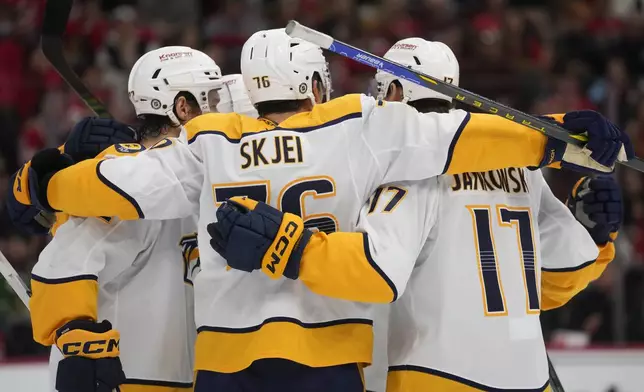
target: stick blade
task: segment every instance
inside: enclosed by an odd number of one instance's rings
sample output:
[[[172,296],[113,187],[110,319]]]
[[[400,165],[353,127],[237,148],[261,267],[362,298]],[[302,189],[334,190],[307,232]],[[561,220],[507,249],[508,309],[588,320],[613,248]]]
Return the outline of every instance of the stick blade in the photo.
[[[290,20],[285,28],[285,32],[290,36],[294,38],[299,38],[314,44],[321,47],[321,48],[328,49],[330,48],[334,41],[332,37],[328,35],[315,30],[301,24],[294,20]]]

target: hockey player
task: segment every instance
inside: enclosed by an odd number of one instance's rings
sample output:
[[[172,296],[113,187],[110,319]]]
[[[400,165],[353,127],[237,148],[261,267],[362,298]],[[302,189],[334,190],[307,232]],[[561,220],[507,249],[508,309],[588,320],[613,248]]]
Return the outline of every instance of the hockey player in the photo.
[[[352,229],[361,205],[380,184],[393,181],[418,180],[446,173],[489,170],[512,166],[542,166],[557,162],[576,165],[587,170],[610,171],[623,143],[630,150],[629,140],[597,113],[591,120],[564,124],[572,133],[588,131],[591,157],[578,148],[551,140],[539,133],[494,116],[458,112],[422,115],[405,104],[380,102],[362,95],[347,95],[328,102],[330,87],[327,65],[319,47],[286,35],[283,29],[256,32],[243,46],[241,64],[245,86],[262,119],[258,120],[234,114],[206,114],[187,122],[188,145],[169,141],[136,156],[107,160],[89,160],[59,171],[64,162],[46,150],[35,156],[29,172],[32,197],[45,209],[63,211],[79,216],[116,216],[122,219],[173,219],[199,212],[199,241],[209,241],[206,225],[216,219],[216,207],[232,196],[244,195],[272,203],[286,211],[302,216],[308,225],[329,233],[344,227]],[[371,322],[368,307],[361,304],[319,297],[292,280],[268,280],[256,274],[227,270],[225,261],[207,246],[199,248],[202,269],[194,282],[197,329],[195,390],[363,391],[360,367],[371,362]],[[370,294],[389,286],[369,263],[353,267],[363,277],[351,290]],[[297,270],[284,270],[278,254],[275,259],[267,259],[264,269],[275,277],[297,276]],[[296,244],[287,238],[303,233],[303,226],[285,222],[286,236],[281,242],[290,254]],[[337,262],[326,265],[343,277],[345,265]],[[325,233],[318,233],[308,243],[326,241]],[[362,242],[350,252],[365,254]],[[391,292],[380,297],[391,299]]]
[[[192,281],[199,269],[195,217],[163,221],[122,221],[117,218],[76,218],[60,213],[56,224],[54,238],[41,254],[32,274],[32,297],[30,302],[34,339],[41,344],[56,346],[51,353],[53,384],[61,392],[110,391],[121,384],[120,391],[148,391],[173,392],[192,390],[194,345],[195,335]],[[142,122],[141,143],[117,144],[103,151],[99,156],[131,156],[151,147],[167,137],[185,139],[181,124],[198,115],[240,100],[237,91],[234,98],[225,83],[236,78],[221,79],[219,67],[205,54],[187,47],[165,47],[147,53],[138,60],[130,74],[128,90],[137,115]],[[122,127],[111,120],[86,119],[74,129],[66,146],[66,151],[78,144],[87,145],[88,137],[104,142],[111,128]],[[19,187],[26,179],[27,170],[22,170],[17,186],[17,196],[28,202],[28,187]],[[105,345],[91,342],[105,340]]]
[[[378,302],[383,298],[398,299],[391,308],[388,355],[389,365],[387,392],[492,390],[497,391],[549,391],[547,361],[538,312],[562,305],[599,275],[614,256],[614,239],[621,220],[621,197],[611,177],[581,180],[571,192],[571,209],[586,228],[576,221],[569,209],[554,197],[539,170],[509,169],[448,175],[423,181],[394,183],[379,188],[363,207],[359,217],[358,233],[333,233],[320,242],[310,235],[293,236],[289,241],[304,243],[300,254],[284,252],[281,260],[301,277],[309,287],[328,287],[327,294],[338,298]],[[281,212],[248,199],[234,198],[218,209],[218,223],[209,226],[215,248],[227,258],[230,266],[244,270],[257,269],[278,243],[282,220],[302,225],[301,219],[285,217]],[[384,57],[455,84],[459,81],[458,62],[449,48],[441,43],[412,38],[398,41]],[[381,98],[405,102],[422,112],[449,112],[452,108],[452,99],[384,73],[377,74]],[[354,292],[354,285],[364,289],[361,264],[371,263],[390,287],[381,286],[364,293]],[[349,275],[343,276],[325,266],[338,262],[355,266],[341,269]],[[356,252],[353,243],[366,243],[363,253]]]

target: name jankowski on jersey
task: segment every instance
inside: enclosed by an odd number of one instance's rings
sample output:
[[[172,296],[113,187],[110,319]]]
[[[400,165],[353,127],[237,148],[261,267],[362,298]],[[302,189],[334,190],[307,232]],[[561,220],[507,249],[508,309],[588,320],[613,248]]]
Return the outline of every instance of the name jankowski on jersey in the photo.
[[[505,169],[496,170],[485,172],[473,172],[453,175],[453,182],[451,188],[452,192],[465,191],[501,191],[514,194],[525,193],[529,193],[528,186],[525,177],[524,169],[514,168],[507,168]]]

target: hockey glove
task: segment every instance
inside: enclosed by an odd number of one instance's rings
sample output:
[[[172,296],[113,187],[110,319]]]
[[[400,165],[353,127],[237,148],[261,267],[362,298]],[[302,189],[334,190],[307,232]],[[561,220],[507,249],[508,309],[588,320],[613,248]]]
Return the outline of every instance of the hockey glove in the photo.
[[[102,151],[113,144],[126,143],[133,143],[137,142],[137,134],[135,130],[127,125],[112,119],[86,117],[74,126],[67,139],[64,146],[64,152],[73,158],[74,162],[78,162],[96,157]]]
[[[63,354],[65,358],[59,362],[56,378],[56,390],[62,392],[111,392],[126,381],[119,356],[119,345],[120,335],[118,331],[112,329],[110,322],[105,320],[100,323],[88,320],[73,320],[56,331],[56,345]]]
[[[50,179],[55,173],[74,164],[71,157],[66,154],[61,153],[60,149],[54,148],[50,148],[42,150],[35,154],[27,168],[28,172],[28,185],[30,200],[32,205],[42,210],[49,212],[54,212],[47,200],[47,187]]]
[[[310,230],[304,228],[303,220],[294,214],[284,213],[266,204],[243,197],[233,197],[221,205],[217,211],[217,222],[209,224],[207,228],[211,238],[210,244],[220,255],[226,259],[231,268],[248,272],[260,269],[271,278],[277,279],[282,276],[292,279],[298,279],[302,253],[312,234]]]
[[[39,235],[44,235],[48,233],[56,218],[54,214],[43,211],[31,205],[26,205],[19,202],[16,198],[13,189],[16,179],[18,173],[14,173],[9,182],[9,189],[6,196],[6,205],[8,214],[13,224],[22,231],[27,233]]]
[[[623,219],[623,206],[621,193],[617,183],[611,176],[600,176],[596,178],[584,177],[575,184],[566,203],[569,208],[578,221],[586,228],[597,245],[604,245],[615,238]]]
[[[613,171],[616,160],[627,160],[634,156],[633,148],[629,137],[614,124],[597,112],[585,110],[558,115],[541,116],[540,118],[557,123],[574,135],[584,135],[588,137],[588,142],[583,148],[549,137],[546,146],[544,157],[540,165],[542,167],[560,162],[562,167],[581,172],[608,173]]]

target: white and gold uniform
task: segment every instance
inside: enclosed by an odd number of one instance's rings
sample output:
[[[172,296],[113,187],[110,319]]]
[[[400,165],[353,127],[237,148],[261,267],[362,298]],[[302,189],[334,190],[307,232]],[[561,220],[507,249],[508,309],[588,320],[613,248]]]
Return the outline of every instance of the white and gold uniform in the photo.
[[[44,345],[54,345],[55,330],[73,319],[109,320],[120,333],[120,356],[127,381],[120,389],[124,392],[176,392],[192,390],[194,347],[196,335],[192,281],[199,270],[199,257],[196,234],[197,220],[193,217],[163,221],[124,221],[117,218],[77,218],[58,213],[54,238],[41,253],[32,273],[32,296],[30,306],[35,340]],[[125,144],[109,147],[100,155],[115,156],[134,155],[145,148],[137,144]],[[54,391],[57,364],[62,358],[60,351],[53,346],[50,359],[51,386]]]
[[[539,164],[543,157],[546,139],[542,134],[498,117],[457,111],[447,114],[420,114],[405,104],[383,102],[361,95],[347,95],[292,116],[278,124],[234,114],[205,114],[187,122],[188,145],[167,140],[136,156],[107,160],[88,160],[59,172],[52,177],[47,192],[49,204],[54,208],[78,216],[116,216],[122,219],[176,219],[199,213],[199,234],[201,270],[195,281],[196,319],[198,330],[196,349],[196,369],[228,373],[241,371],[260,358],[283,358],[314,367],[351,363],[370,363],[372,354],[371,309],[368,305],[318,296],[334,290],[335,282],[310,283],[320,274],[333,273],[338,280],[359,274],[348,290],[351,299],[389,302],[398,296],[394,285],[368,257],[368,244],[360,235],[339,237],[347,246],[346,254],[334,256],[328,232],[354,229],[359,210],[372,192],[382,183],[430,178],[441,174]],[[227,271],[225,261],[210,246],[206,225],[216,220],[217,206],[229,197],[242,195],[267,202],[283,210],[301,215],[307,224],[322,229],[310,241],[331,253],[326,253],[334,262],[301,271],[299,281],[266,279],[261,272]],[[351,256],[359,258],[361,262],[354,264],[342,263],[343,258]]]
[[[549,391],[547,358],[539,318],[540,311],[560,306],[598,277],[614,255],[614,245],[610,243],[599,250],[586,230],[551,192],[540,171],[510,168],[499,170],[443,176],[425,181],[389,184],[378,189],[361,211],[358,230],[369,238],[371,258],[392,282],[401,296],[391,307],[389,319],[387,392],[438,391]],[[302,266],[310,261],[304,258]]]

